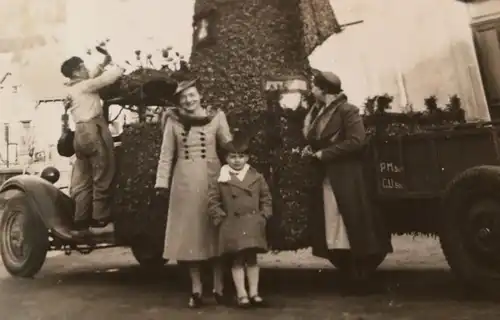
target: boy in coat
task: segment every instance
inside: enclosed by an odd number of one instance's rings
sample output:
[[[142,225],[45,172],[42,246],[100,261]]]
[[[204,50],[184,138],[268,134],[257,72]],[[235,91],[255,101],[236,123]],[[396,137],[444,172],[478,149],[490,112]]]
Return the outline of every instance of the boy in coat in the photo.
[[[213,222],[219,229],[219,255],[229,257],[231,261],[231,271],[237,294],[237,305],[244,308],[251,306],[264,306],[264,301],[260,296],[258,291],[259,275],[259,268],[257,264],[257,253],[267,252],[266,228],[267,220],[272,216],[272,201],[268,185],[263,176],[248,164],[249,157],[247,152],[249,138],[240,133],[235,135],[233,140],[225,157],[226,164],[221,169],[217,181],[213,181],[209,188],[209,213]],[[245,273],[248,279],[249,288],[247,292],[245,286]]]

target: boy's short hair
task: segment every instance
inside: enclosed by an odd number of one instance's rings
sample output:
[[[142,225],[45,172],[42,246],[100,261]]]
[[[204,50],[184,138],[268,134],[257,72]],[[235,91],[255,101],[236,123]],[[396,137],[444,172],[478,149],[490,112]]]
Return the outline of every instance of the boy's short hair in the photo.
[[[223,146],[223,154],[226,158],[229,154],[233,153],[245,155],[250,155],[249,149],[251,141],[256,134],[250,130],[242,130],[239,128],[234,128],[233,133],[233,140]]]
[[[61,68],[61,73],[67,78],[71,78],[73,75],[74,71],[78,69],[83,62],[83,61],[80,57],[74,56],[73,56],[62,63]]]
[[[250,154],[248,150],[249,149],[244,149],[246,150],[225,150],[225,156],[229,156],[231,154],[237,154],[242,155],[249,156]]]

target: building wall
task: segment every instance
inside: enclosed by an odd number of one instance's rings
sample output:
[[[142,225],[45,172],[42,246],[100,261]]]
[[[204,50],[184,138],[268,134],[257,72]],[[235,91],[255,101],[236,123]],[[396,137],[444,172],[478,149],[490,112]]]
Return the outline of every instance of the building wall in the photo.
[[[337,72],[343,80],[345,91],[356,104],[361,105],[366,97],[378,94],[388,93],[396,97],[392,109],[401,110],[408,103],[418,110],[424,108],[423,99],[435,94],[443,105],[450,95],[457,94],[461,97],[469,119],[490,119],[483,90],[470,27],[470,23],[479,16],[500,11],[500,0],[492,0],[475,4],[466,4],[453,0],[407,0],[403,1],[393,0],[376,1],[366,0],[333,0],[332,4],[341,23],[364,20],[362,24],[347,27],[344,32],[331,38],[311,56],[311,65]]]
[[[472,22],[478,21],[486,19],[493,17],[497,17],[500,16],[500,0],[490,0],[486,1],[477,1],[476,3],[470,4],[466,7]]]
[[[330,0],[342,24],[361,19],[364,23],[346,28],[343,33],[333,36],[309,58],[313,66],[337,72],[343,80],[346,92],[355,104],[362,104],[366,97],[377,94],[389,93],[397,97],[393,108],[398,109],[411,102],[417,110],[423,108],[423,99],[435,93],[444,105],[449,95],[458,94],[462,98],[469,118],[488,119],[488,114],[469,24],[500,13],[500,0],[479,1],[473,4],[465,4],[455,0],[386,0],[382,1],[364,0]],[[23,83],[29,100],[60,97],[63,79],[59,73],[59,65],[63,58],[73,54],[83,54],[85,48],[97,40],[110,37],[115,44],[113,48],[119,61],[122,53],[129,59],[135,49],[151,47],[151,51],[170,44],[188,56],[191,39],[191,20],[193,1],[183,1],[172,10],[172,0],[111,0],[107,1],[51,0],[49,14],[43,15],[29,11],[24,19],[16,20],[14,24],[8,18],[14,15],[4,13],[3,25],[9,25],[10,29],[0,32],[0,37],[36,35],[42,29],[46,39],[45,46],[4,54],[0,61],[0,73],[7,58],[16,62],[16,75]],[[17,1],[25,6],[36,0]],[[2,110],[4,103],[0,103],[0,119],[5,114]],[[0,101],[5,101],[0,93]],[[45,16],[54,17],[47,20]]]

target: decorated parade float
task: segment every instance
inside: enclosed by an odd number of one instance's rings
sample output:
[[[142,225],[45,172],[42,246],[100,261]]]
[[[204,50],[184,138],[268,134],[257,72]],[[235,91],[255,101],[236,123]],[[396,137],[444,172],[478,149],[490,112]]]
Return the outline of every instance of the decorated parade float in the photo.
[[[2,258],[7,269],[15,276],[32,277],[42,266],[47,250],[57,250],[89,252],[100,247],[129,246],[139,262],[144,266],[161,265],[166,219],[165,204],[157,201],[153,190],[162,137],[162,121],[148,121],[148,111],[160,113],[170,106],[177,81],[195,76],[199,78],[205,104],[222,109],[227,113],[231,128],[259,128],[250,149],[252,164],[266,176],[273,194],[274,215],[268,224],[269,243],[273,251],[294,250],[310,247],[312,235],[323,232],[311,225],[311,216],[321,214],[315,199],[322,177],[314,160],[301,157],[300,152],[306,145],[301,128],[309,100],[308,83],[312,73],[308,60],[309,54],[329,37],[342,30],[327,0],[196,0],[193,24],[193,46],[190,61],[184,61],[170,47],[164,50],[165,58],[180,60],[176,68],[165,66],[139,68],[102,92],[106,111],[113,103],[138,113],[140,122],[124,126],[117,149],[118,169],[113,207],[116,233],[109,238],[80,243],[66,235],[71,227],[72,201],[49,183],[37,177],[13,177],[2,186],[4,210],[0,224]],[[407,234],[439,236],[444,253],[453,271],[466,283],[494,293],[500,286],[500,231],[497,227],[500,215],[500,180],[498,126],[493,123],[466,123],[459,96],[452,96],[444,107],[433,95],[424,101],[425,111],[417,112],[409,105],[403,113],[389,113],[392,98],[388,94],[367,98],[364,108],[364,122],[370,136],[365,154],[366,182],[369,188],[373,208],[382,213],[388,234]],[[17,216],[28,216],[24,231],[32,234],[23,241],[31,248],[28,255],[16,255],[13,226]],[[345,257],[326,255],[338,269],[345,270],[350,266]],[[380,255],[368,262],[374,271],[385,257]],[[136,51],[139,60],[143,53]]]

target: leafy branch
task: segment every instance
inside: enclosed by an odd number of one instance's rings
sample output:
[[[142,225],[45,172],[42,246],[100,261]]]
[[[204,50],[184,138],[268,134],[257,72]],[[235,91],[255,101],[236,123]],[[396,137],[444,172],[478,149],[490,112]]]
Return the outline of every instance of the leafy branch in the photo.
[[[179,81],[190,77],[190,70],[189,65],[182,54],[176,51],[170,45],[155,52],[146,52],[138,49],[133,52],[133,58],[124,60],[121,65],[130,71],[115,83],[104,88],[99,92],[106,105],[118,105],[126,109],[138,114],[141,122],[145,122],[148,113],[160,114],[164,108],[173,104],[173,95]],[[107,52],[106,46],[110,39],[107,39],[96,46],[96,50],[100,52]],[[92,51],[88,49],[87,54],[91,55]]]

